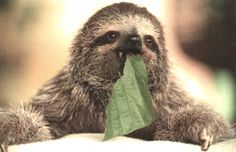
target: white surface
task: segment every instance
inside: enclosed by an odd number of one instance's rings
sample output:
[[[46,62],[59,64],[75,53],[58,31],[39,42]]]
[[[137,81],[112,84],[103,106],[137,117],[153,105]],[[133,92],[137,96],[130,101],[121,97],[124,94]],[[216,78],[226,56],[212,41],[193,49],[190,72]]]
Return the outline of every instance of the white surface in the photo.
[[[103,134],[73,134],[60,139],[51,141],[21,145],[14,145],[9,147],[9,152],[54,152],[52,151],[61,152],[85,151],[88,152],[93,151],[112,152],[129,151],[131,150],[136,152],[147,151],[169,152],[201,152],[200,146],[188,144],[174,142],[166,141],[144,141],[136,139],[125,137],[118,137],[108,141],[102,143]],[[236,152],[236,139],[235,139],[224,142],[215,144],[211,146],[208,152]]]

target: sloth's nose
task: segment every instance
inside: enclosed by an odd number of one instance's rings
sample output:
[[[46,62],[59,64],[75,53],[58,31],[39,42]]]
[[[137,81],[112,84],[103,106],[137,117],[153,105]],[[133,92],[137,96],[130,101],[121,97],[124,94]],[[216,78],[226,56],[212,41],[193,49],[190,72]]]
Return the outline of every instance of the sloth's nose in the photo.
[[[128,42],[131,47],[141,47],[141,39],[139,35],[135,34],[133,35],[128,36]]]
[[[133,52],[134,53],[140,53],[140,52],[142,48],[142,44],[140,36],[136,34],[128,36],[127,44],[128,50]]]
[[[131,37],[130,35],[129,41],[130,39],[130,43],[132,46],[141,45],[141,40],[140,36],[136,35],[132,35]]]

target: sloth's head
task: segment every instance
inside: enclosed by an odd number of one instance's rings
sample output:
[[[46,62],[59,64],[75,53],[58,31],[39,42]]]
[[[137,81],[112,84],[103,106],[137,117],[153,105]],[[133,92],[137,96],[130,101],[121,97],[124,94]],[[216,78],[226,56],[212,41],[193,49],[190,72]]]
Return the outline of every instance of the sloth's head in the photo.
[[[165,45],[162,28],[160,22],[152,14],[148,12],[146,8],[140,7],[134,4],[128,3],[118,3],[106,7],[100,10],[87,21],[75,40],[72,51],[70,64],[72,71],[73,79],[85,84],[98,87],[105,88],[114,83],[122,74],[125,61],[128,55],[138,55],[143,57],[148,73],[150,87],[154,88],[162,87],[162,83],[166,83],[168,69]]]

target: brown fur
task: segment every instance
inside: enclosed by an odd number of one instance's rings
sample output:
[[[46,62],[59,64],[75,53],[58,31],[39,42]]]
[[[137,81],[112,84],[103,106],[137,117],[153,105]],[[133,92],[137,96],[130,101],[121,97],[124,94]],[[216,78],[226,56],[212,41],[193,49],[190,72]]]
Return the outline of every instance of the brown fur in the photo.
[[[47,126],[47,122],[43,120],[43,116],[38,112],[32,109],[32,107],[28,105],[23,105],[19,107],[14,107],[12,106],[7,108],[1,109],[0,110],[0,129],[1,127],[0,134],[1,134],[0,141],[1,144],[16,144],[34,142],[52,139],[49,128]]]
[[[69,61],[67,65],[62,69],[60,73],[43,86],[27,106],[29,110],[22,109],[4,110],[7,115],[4,119],[1,112],[0,129],[0,142],[10,144],[14,144],[46,140],[52,138],[57,138],[70,133],[100,133],[104,132],[105,124],[105,109],[113,86],[115,82],[122,74],[122,68],[125,61],[119,61],[114,50],[118,47],[118,42],[113,44],[97,45],[101,42],[94,42],[95,39],[109,30],[115,30],[121,26],[125,25],[125,29],[121,28],[120,31],[131,32],[129,27],[134,26],[139,33],[138,34],[142,37],[145,32],[154,36],[154,38],[158,45],[153,52],[142,44],[142,55],[148,72],[149,80],[149,87],[153,100],[153,107],[155,110],[156,120],[152,125],[134,132],[128,136],[150,140],[167,140],[201,144],[205,141],[200,137],[204,129],[209,137],[213,137],[213,142],[221,141],[233,137],[233,132],[228,122],[211,109],[201,105],[194,105],[193,100],[186,95],[176,84],[176,80],[169,70],[168,60],[163,31],[160,23],[155,17],[144,8],[128,3],[119,3],[103,8],[91,17],[78,34],[73,44]],[[37,135],[29,133],[21,127],[28,128],[32,128],[32,123],[36,123],[37,127],[33,128],[33,132],[41,131]],[[20,126],[8,127],[17,122],[21,125]],[[7,125],[1,126],[2,122]],[[9,130],[6,132],[2,128]],[[48,130],[50,127],[50,134]]]

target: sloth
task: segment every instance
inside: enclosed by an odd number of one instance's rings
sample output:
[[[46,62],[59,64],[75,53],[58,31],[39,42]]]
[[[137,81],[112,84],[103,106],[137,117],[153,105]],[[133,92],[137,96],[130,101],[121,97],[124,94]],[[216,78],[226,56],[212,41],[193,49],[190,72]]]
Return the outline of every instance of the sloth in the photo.
[[[176,84],[178,81],[171,72],[169,64],[163,29],[161,24],[156,17],[149,12],[146,8],[130,3],[121,2],[110,5],[101,9],[88,19],[73,41],[68,62],[56,76],[47,82],[29,102],[20,106],[10,106],[6,108],[0,108],[0,143],[8,145],[13,144],[20,144],[55,139],[71,133],[103,133],[105,129],[105,109],[111,95],[112,89],[114,84],[122,75],[124,64],[128,55],[137,55],[143,58],[147,72],[149,90],[152,97],[152,104],[156,119],[151,125],[135,131],[126,136],[147,140],[166,140],[197,144],[201,146],[202,150],[207,150],[209,146],[213,143],[225,140],[234,137],[234,132],[230,124],[212,109],[204,105],[197,104],[188,94],[181,89],[181,85]]]

